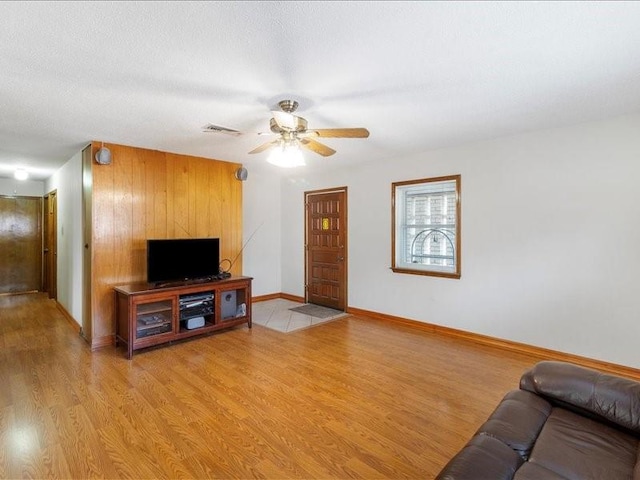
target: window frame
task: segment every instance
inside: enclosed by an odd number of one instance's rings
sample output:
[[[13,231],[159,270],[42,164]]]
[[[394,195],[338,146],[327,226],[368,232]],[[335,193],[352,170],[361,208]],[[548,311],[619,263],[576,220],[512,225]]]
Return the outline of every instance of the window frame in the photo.
[[[392,205],[392,226],[391,230],[392,238],[392,244],[391,259],[392,263],[391,270],[396,273],[402,273],[460,279],[461,275],[461,174],[427,178],[395,182],[392,183],[391,195]],[[399,197],[399,192],[404,192],[404,187],[423,185],[440,182],[450,182],[455,181],[455,213],[456,217],[455,226],[454,271],[444,271],[438,268],[431,268],[427,265],[421,264],[419,268],[410,268],[407,263],[400,262],[400,256],[396,247],[399,240],[397,238],[402,227],[399,221],[404,223],[404,218],[397,219],[398,207],[397,203],[402,202],[404,197]]]

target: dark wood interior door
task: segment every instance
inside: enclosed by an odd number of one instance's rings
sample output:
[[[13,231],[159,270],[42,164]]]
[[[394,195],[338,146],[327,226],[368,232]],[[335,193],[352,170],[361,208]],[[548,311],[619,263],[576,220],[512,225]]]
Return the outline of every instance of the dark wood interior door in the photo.
[[[306,300],[307,302],[345,311],[347,303],[347,187],[342,188],[305,193],[306,226],[305,231]]]
[[[0,196],[0,293],[20,293],[40,290],[42,286],[42,199],[38,197],[6,197]]]

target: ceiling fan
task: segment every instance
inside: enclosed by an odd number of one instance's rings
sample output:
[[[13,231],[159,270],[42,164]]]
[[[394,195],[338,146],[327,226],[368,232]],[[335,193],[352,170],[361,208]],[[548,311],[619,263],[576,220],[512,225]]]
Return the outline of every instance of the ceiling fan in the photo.
[[[276,134],[277,138],[263,144],[247,153],[256,155],[273,147],[279,147],[283,150],[302,147],[326,157],[335,154],[335,150],[314,139],[317,138],[367,138],[370,134],[366,128],[340,128],[318,129],[307,129],[307,119],[293,114],[299,106],[298,102],[294,100],[283,100],[277,103],[281,110],[271,112],[273,116],[270,120],[270,133],[262,133],[258,135],[271,135]],[[202,129],[206,132],[216,132],[242,136],[242,132],[224,127],[209,124]]]

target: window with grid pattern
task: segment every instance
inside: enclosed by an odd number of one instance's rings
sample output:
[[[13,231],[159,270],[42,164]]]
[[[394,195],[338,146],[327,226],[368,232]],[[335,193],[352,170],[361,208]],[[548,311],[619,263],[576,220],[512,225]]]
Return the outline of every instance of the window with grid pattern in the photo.
[[[394,204],[392,209],[393,221],[393,241],[392,270],[397,272],[460,278],[460,174],[451,176],[392,183],[392,196]]]

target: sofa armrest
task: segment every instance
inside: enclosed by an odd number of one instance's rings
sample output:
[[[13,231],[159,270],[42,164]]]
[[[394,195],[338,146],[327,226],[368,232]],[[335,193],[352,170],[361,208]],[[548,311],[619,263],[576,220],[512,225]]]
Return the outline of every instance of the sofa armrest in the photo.
[[[580,413],[586,413],[589,417],[602,419],[634,432],[640,435],[640,383],[629,379],[607,374],[569,363],[556,361],[541,361],[523,375],[520,381],[520,388],[542,396],[554,404],[571,409]]]

